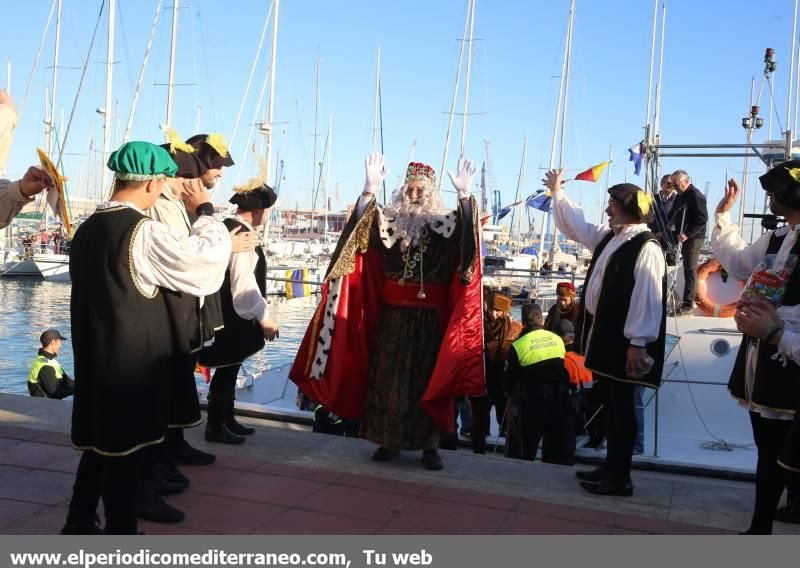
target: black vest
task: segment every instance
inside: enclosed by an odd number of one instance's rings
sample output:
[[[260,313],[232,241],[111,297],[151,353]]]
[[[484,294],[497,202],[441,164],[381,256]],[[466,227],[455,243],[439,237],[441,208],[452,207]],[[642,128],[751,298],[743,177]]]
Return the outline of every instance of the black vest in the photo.
[[[745,401],[749,401],[754,405],[765,409],[786,412],[795,412],[800,402],[800,367],[795,363],[789,361],[786,367],[771,357],[778,351],[776,347],[744,334],[728,386],[731,393],[735,398]],[[800,303],[800,268],[795,268],[788,281],[782,303],[783,306],[793,306]],[[755,341],[757,345],[757,357],[753,392],[748,394],[745,375],[747,354],[749,348]],[[786,235],[778,236],[773,233],[770,238],[766,254],[777,254]],[[800,241],[793,246],[791,253],[800,254]]]
[[[658,339],[646,345],[646,351],[655,362],[651,371],[643,377],[636,379],[627,378],[625,372],[627,353],[630,342],[624,335],[624,329],[635,284],[634,271],[639,254],[647,242],[656,240],[652,233],[646,231],[637,235],[618,248],[609,258],[603,277],[601,292],[594,317],[586,311],[586,293],[599,257],[614,235],[611,231],[600,243],[594,252],[582,292],[579,312],[576,323],[576,335],[579,339],[579,352],[586,356],[586,367],[598,375],[616,380],[635,383],[650,387],[657,388],[660,384],[663,367],[666,330],[666,274],[662,280],[662,314]]]
[[[258,322],[251,320],[246,320],[239,317],[234,308],[231,289],[230,274],[229,268],[218,296],[221,304],[224,327],[216,332],[213,345],[200,351],[200,362],[204,365],[211,367],[219,367],[240,364],[248,357],[261,350],[265,343],[262,330]],[[258,256],[255,272],[256,283],[263,297],[266,297],[266,263],[265,256],[261,247],[257,247],[255,251]],[[224,222],[229,231],[240,226],[242,233],[251,230],[235,219],[225,219]]]
[[[190,350],[189,317],[196,303],[195,297],[157,287],[154,297],[146,297],[135,280],[131,245],[141,225],[152,221],[132,208],[121,206],[97,211],[79,227],[72,242],[70,258],[71,294],[71,325],[76,379],[72,423],[72,441],[77,448],[92,450],[104,455],[124,455],[161,440],[168,425],[189,426],[199,423],[200,415]]]

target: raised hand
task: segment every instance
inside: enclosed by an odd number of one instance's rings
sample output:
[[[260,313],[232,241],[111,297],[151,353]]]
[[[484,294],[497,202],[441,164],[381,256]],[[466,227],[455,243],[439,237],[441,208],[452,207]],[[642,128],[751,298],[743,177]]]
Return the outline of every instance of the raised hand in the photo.
[[[565,183],[563,179],[563,167],[558,169],[551,169],[545,173],[545,177],[542,181],[547,188],[552,192],[554,192],[562,189],[562,185]]]
[[[717,214],[721,214],[730,211],[733,207],[738,197],[740,189],[737,183],[734,179],[730,179],[727,184],[724,190],[724,196],[717,206],[716,211]]]
[[[385,168],[385,160],[383,155],[375,153],[368,156],[365,160],[366,179],[363,194],[368,195],[373,195],[388,174]]]
[[[21,180],[19,185],[20,191],[24,196],[29,198],[41,192],[46,188],[53,187],[54,183],[48,173],[43,169],[32,165],[26,172]]]
[[[472,184],[472,180],[476,172],[476,168],[471,160],[463,157],[459,159],[457,166],[457,173],[455,176],[449,171],[447,172],[450,179],[457,192],[459,199],[468,198],[471,194],[470,188]]]

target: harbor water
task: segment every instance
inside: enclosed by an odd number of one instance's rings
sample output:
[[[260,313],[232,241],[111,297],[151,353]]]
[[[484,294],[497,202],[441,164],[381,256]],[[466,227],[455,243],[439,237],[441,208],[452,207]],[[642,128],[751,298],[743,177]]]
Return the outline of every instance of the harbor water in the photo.
[[[30,366],[40,346],[39,337],[45,329],[55,328],[71,340],[70,317],[70,284],[26,278],[0,278],[0,335],[2,342],[0,353],[0,392],[28,394],[26,383]],[[245,362],[244,370],[253,374],[265,370],[271,366],[292,362],[318,301],[319,295],[311,297],[288,299],[277,297],[270,297],[271,315],[280,325],[280,337]],[[74,378],[72,346],[70,341],[64,341],[58,359],[68,374]]]

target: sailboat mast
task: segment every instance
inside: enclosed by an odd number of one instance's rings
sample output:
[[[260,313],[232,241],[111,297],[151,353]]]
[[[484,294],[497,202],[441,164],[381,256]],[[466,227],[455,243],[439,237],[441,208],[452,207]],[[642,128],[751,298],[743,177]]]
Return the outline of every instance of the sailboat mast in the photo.
[[[178,23],[179,0],[173,0],[172,21],[169,73],[167,89],[167,106],[166,113],[165,134],[172,125],[172,121],[174,93],[174,76],[176,52],[177,31]]]
[[[748,146],[745,149],[745,153],[742,178],[741,187],[741,195],[739,217],[739,225],[743,237],[744,235],[744,228],[743,226],[746,203],[746,191],[748,175],[749,158],[749,144],[752,142],[753,128],[748,127],[746,130],[746,138],[745,142]],[[749,110],[753,109],[754,100],[755,78],[754,75],[751,79],[751,89]]]
[[[317,187],[315,182],[317,167],[317,142],[319,127],[319,117],[320,95],[319,81],[320,71],[320,61],[318,57],[315,63],[315,89],[316,93],[315,98],[315,117],[314,130],[313,147],[312,170],[312,198],[311,221],[311,226],[313,229],[314,217],[314,211],[316,207],[317,195]],[[321,169],[320,174],[321,177]]]
[[[324,216],[323,239],[323,243],[327,242],[328,221],[329,205],[329,197],[328,193],[331,179],[331,167],[332,145],[333,114],[331,113],[329,116],[328,138],[326,156],[326,181],[324,185],[325,192],[324,195]]]
[[[790,73],[788,87],[788,97],[786,123],[786,129],[790,129],[791,119],[792,105],[795,65],[795,52],[797,40],[797,26],[798,4],[798,0],[795,0],[794,4],[793,23],[792,37],[791,58],[789,69]]]
[[[469,90],[471,71],[472,49],[475,9],[475,0],[471,0],[470,19],[470,28],[468,44],[468,50],[466,76],[464,99],[464,109],[462,117],[462,125],[461,140],[459,152],[459,157],[463,156],[466,137],[468,112]]]
[[[268,180],[271,169],[271,163],[274,110],[276,64],[278,21],[280,0],[274,0],[274,13],[271,54],[270,71],[270,87],[268,107],[267,126],[268,127],[265,140],[266,148],[266,180]]]
[[[472,0],[467,0],[467,12],[465,16],[464,28],[460,47],[458,64],[449,115],[444,150],[443,159],[437,184],[437,191],[440,190],[444,172],[445,172],[449,150],[449,145],[458,90],[460,79],[464,48],[467,37],[467,30],[469,23],[472,6]]]
[[[524,186],[524,181],[527,156],[527,137],[524,137],[523,150],[516,193],[513,203],[517,203],[520,198],[521,187]],[[510,243],[511,237],[513,232],[516,213],[516,207],[513,207],[511,220],[509,230],[509,237],[507,243]]]
[[[568,44],[570,40],[573,22],[572,16],[573,12],[571,7],[568,21],[568,25],[565,42],[565,47],[560,78],[559,90],[556,114],[556,118],[554,122],[553,133],[551,144],[551,150],[548,169],[553,169],[555,166],[555,157],[557,138],[561,116],[561,112],[563,99],[562,95],[566,78],[566,73],[568,50]],[[539,259],[541,264],[543,255],[545,235],[550,223],[550,212],[546,211],[543,216],[539,248]]]
[[[375,91],[374,112],[371,151],[374,155],[376,151],[377,135],[378,131],[379,115],[380,80],[381,68],[381,47],[377,47],[376,61],[375,84]]]
[[[566,138],[566,123],[568,104],[569,78],[571,59],[571,53],[574,28],[574,16],[575,0],[572,0],[570,10],[570,21],[566,46],[564,82],[563,105],[561,119],[561,134],[558,167],[562,169],[564,160],[564,153]],[[554,224],[550,255],[551,265],[554,254],[559,250],[557,237],[558,233],[557,229]]]
[[[61,27],[62,0],[57,0],[56,26],[54,55],[53,74],[50,104],[50,115],[47,126],[47,150],[49,155],[52,155],[54,150],[54,141],[53,137],[55,126],[56,100],[59,60],[60,37]]]
[[[106,70],[105,98],[104,113],[103,154],[103,164],[107,163],[110,150],[110,139],[112,114],[111,110],[112,100],[112,89],[114,50],[115,18],[115,12],[116,0],[108,0],[108,36]],[[104,193],[107,187],[109,170],[103,167],[102,182],[102,188]]]
[[[645,122],[646,126],[650,124],[651,116],[651,103],[653,98],[652,89],[654,70],[654,63],[658,14],[658,4],[660,0],[654,0],[652,33],[650,59],[647,100],[647,108]],[[648,142],[650,141],[648,137]]]

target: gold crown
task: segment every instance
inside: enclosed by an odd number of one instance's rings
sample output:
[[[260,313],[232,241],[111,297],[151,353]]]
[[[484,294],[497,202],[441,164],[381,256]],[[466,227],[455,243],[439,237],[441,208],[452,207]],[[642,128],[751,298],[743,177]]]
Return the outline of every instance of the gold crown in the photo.
[[[435,170],[430,166],[420,162],[411,162],[408,166],[405,179],[406,183],[413,181],[425,179],[429,180],[431,183],[435,183]]]

